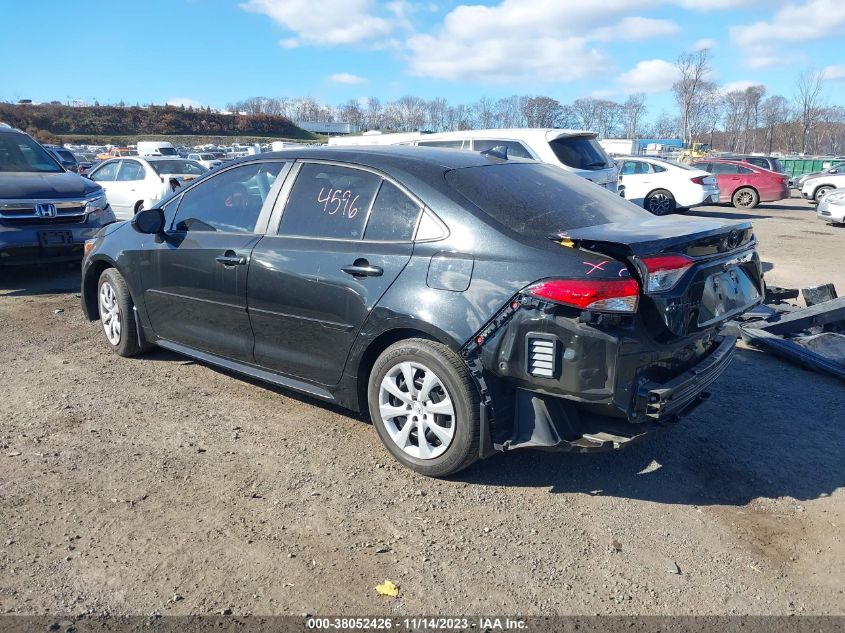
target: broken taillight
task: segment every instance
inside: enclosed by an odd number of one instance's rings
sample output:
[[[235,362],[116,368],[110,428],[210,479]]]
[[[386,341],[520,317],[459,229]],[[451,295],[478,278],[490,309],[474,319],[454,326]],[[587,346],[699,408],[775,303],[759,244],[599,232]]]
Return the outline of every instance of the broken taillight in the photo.
[[[694,263],[692,259],[686,256],[677,254],[643,257],[642,262],[647,271],[645,289],[649,293],[667,291],[674,287],[687,271]]]
[[[588,280],[554,279],[539,282],[527,288],[526,292],[536,297],[585,310],[620,313],[636,313],[640,291],[638,283],[633,279],[607,280]]]

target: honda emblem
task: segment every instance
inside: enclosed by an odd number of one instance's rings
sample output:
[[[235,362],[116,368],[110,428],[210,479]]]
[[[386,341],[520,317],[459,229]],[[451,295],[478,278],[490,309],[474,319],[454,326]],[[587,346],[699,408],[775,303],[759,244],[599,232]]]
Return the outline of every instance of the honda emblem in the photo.
[[[49,203],[40,203],[35,205],[35,213],[38,217],[45,218],[55,218],[57,215],[56,205]]]

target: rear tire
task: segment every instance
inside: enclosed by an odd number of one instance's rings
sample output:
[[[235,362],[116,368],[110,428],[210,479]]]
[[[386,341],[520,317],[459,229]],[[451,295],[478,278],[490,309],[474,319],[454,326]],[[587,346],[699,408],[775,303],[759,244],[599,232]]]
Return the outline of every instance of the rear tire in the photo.
[[[759,204],[759,195],[755,190],[749,187],[743,187],[736,190],[732,197],[732,203],[735,208],[746,209],[753,209]]]
[[[134,356],[149,349],[149,345],[139,343],[138,332],[133,310],[134,306],[126,281],[116,268],[108,268],[102,272],[98,282],[97,291],[97,302],[100,320],[104,330],[106,342],[110,349],[121,356],[128,357]]]
[[[479,395],[469,370],[459,356],[444,344],[424,339],[415,338],[398,342],[386,349],[375,362],[368,381],[368,403],[371,419],[381,441],[396,460],[413,470],[429,477],[445,477],[466,468],[479,458]]]
[[[668,190],[662,189],[658,189],[648,194],[645,198],[643,204],[645,209],[654,215],[658,216],[662,216],[670,214],[674,212],[676,208],[676,202],[672,194]]]

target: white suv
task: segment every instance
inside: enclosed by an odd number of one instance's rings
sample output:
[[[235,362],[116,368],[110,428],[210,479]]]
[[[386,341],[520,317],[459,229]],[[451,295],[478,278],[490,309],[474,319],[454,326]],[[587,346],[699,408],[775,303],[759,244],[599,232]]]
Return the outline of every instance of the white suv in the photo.
[[[618,185],[618,169],[613,161],[599,144],[595,133],[581,130],[542,128],[505,128],[499,129],[473,130],[427,134],[416,133],[406,134],[367,134],[359,136],[335,137],[329,139],[329,145],[386,145],[395,144],[462,149],[480,152],[499,148],[506,149],[508,157],[528,158],[555,165],[585,178],[615,193]]]

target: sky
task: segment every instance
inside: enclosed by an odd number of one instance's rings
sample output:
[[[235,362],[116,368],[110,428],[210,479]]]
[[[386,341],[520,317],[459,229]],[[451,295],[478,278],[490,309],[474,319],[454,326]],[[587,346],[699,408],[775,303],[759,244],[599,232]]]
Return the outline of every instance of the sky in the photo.
[[[831,105],[845,105],[845,0],[385,0],[44,0],[0,0],[4,26],[0,47],[0,99],[5,100],[171,103],[225,108],[226,104],[252,96],[281,97],[312,96],[331,105],[372,96],[387,101],[409,94],[426,98],[443,97],[453,103],[470,103],[483,96],[497,98],[514,94],[547,95],[566,103],[582,96],[623,100],[631,93],[645,92],[651,116],[674,109],[670,89],[676,73],[673,63],[682,52],[710,48],[714,79],[729,89],[763,83],[770,94],[793,95],[796,76],[811,68],[825,71],[825,95]]]

